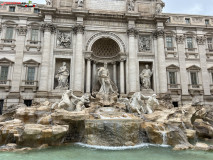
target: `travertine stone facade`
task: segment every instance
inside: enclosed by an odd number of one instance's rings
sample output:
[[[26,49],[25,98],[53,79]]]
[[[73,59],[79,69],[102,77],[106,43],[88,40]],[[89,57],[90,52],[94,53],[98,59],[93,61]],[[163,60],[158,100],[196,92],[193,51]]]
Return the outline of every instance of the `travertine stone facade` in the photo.
[[[36,101],[44,101],[48,99],[53,102],[59,99],[64,90],[57,87],[58,84],[63,76],[57,77],[59,67],[66,63],[66,68],[69,72],[67,83],[69,89],[71,89],[79,96],[85,93],[92,93],[95,85],[98,80],[97,73],[97,69],[106,63],[110,73],[110,78],[115,83],[121,96],[129,96],[136,92],[141,91],[145,94],[149,95],[155,93],[161,98],[165,95],[170,95],[175,105],[181,105],[195,101],[201,101],[202,103],[212,105],[213,99],[213,17],[209,16],[174,14],[160,13],[165,4],[160,0],[85,0],[80,2],[72,0],[53,0],[51,5],[39,5],[35,8],[27,8],[19,6],[0,5],[0,32],[1,36],[0,45],[0,101],[4,108],[13,104],[24,103],[29,104]],[[147,64],[153,73],[150,79],[151,83],[150,89],[143,89],[139,75]],[[10,7],[15,7],[15,10],[11,9]]]

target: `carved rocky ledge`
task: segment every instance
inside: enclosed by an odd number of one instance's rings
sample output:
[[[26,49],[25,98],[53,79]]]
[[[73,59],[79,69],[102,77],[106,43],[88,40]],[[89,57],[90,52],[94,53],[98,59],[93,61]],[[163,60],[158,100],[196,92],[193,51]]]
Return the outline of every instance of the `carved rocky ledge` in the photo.
[[[84,26],[80,24],[76,24],[75,27],[74,25],[72,29],[74,34],[81,33],[83,34],[85,29],[85,26]]]

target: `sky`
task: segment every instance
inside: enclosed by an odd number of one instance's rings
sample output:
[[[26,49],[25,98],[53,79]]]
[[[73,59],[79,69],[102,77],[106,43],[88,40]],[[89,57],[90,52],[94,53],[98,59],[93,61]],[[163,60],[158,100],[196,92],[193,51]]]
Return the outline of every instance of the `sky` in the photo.
[[[209,15],[213,16],[213,0],[162,0],[164,1],[166,5],[163,11],[165,13],[175,13],[192,14],[205,15]],[[35,3],[41,4],[45,4],[45,0],[31,0]],[[24,2],[29,0],[4,0],[7,1],[20,1]],[[0,1],[4,1],[2,0],[0,0]]]

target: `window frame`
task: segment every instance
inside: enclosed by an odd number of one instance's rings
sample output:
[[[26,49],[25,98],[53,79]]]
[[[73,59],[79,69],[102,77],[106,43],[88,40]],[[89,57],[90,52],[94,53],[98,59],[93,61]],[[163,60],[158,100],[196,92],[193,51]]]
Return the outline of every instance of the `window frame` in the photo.
[[[16,7],[14,6],[9,6],[9,12],[15,12],[16,11]],[[14,8],[14,10],[10,10],[13,8]]]

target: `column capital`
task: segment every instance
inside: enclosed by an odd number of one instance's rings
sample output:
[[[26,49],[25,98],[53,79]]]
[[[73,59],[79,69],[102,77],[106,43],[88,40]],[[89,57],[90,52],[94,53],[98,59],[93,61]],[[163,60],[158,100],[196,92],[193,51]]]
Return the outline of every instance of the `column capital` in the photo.
[[[85,29],[85,26],[80,24],[75,24],[77,25],[73,26],[72,31],[73,29],[74,34],[81,33],[83,34]]]
[[[198,36],[197,35],[196,40],[199,46],[200,45],[204,45],[206,43],[206,39],[208,39],[204,36]]]
[[[185,35],[177,35],[176,38],[177,43],[179,44],[183,44],[185,40],[186,36],[185,38]]]
[[[51,32],[52,34],[55,30],[56,32],[56,28],[55,25],[54,25],[51,23],[44,23],[44,25],[43,23],[41,27],[42,29],[42,30]]]
[[[153,32],[153,36],[156,38],[164,37],[165,33],[166,32],[162,29],[159,29]]]
[[[25,26],[19,26],[16,28],[17,30],[18,35],[23,36],[25,36],[27,33],[27,27]]]
[[[137,36],[139,32],[138,30],[132,27],[133,28],[128,28],[127,30],[127,34],[130,36]]]

